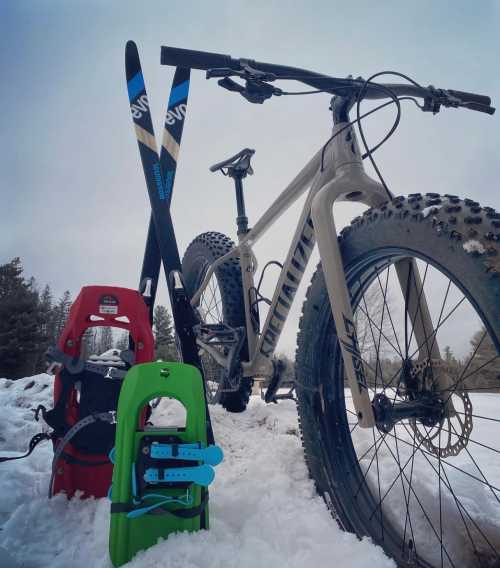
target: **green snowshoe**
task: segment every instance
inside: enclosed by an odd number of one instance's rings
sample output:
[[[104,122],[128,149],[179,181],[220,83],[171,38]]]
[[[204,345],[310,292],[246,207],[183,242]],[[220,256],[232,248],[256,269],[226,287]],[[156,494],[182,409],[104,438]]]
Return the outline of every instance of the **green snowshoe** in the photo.
[[[144,550],[157,543],[159,538],[166,538],[171,532],[192,531],[208,528],[209,523],[208,500],[208,486],[214,478],[213,466],[221,462],[223,457],[221,449],[213,445],[207,446],[207,416],[204,389],[201,375],[195,367],[179,363],[156,362],[136,365],[127,374],[122,387],[118,404],[116,442],[111,457],[114,464],[111,498],[110,556],[114,566],[120,566],[127,562],[140,550]],[[142,431],[138,429],[139,420],[145,406],[152,400],[159,397],[169,397],[182,403],[187,412],[185,426],[160,428],[146,426]]]

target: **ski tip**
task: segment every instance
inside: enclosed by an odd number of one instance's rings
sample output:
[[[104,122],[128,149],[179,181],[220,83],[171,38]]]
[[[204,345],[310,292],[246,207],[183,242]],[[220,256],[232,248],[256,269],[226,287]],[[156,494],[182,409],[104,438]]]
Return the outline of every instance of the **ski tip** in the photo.
[[[125,54],[125,58],[126,78],[128,83],[141,71],[141,67],[137,45],[133,40],[129,40],[126,45]],[[129,97],[130,95],[130,87],[129,89]]]
[[[137,51],[137,47],[136,43],[132,40],[128,40],[126,44],[126,53],[132,51],[130,50],[134,50]]]

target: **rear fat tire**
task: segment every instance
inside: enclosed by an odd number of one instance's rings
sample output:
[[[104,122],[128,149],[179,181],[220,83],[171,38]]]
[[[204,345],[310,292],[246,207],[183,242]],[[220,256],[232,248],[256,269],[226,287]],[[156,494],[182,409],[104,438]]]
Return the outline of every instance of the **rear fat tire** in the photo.
[[[370,209],[344,229],[339,239],[346,274],[375,250],[387,248],[408,250],[423,254],[447,271],[452,279],[456,279],[474,299],[474,308],[481,314],[490,334],[500,353],[500,215],[490,208],[482,208],[473,200],[462,200],[454,196],[425,195],[415,194],[408,198],[398,197],[376,209]],[[352,445],[344,403],[342,360],[321,265],[319,263],[306,295],[299,327],[296,355],[296,368],[299,423],[307,466],[318,491],[343,529],[361,536],[369,535],[403,566],[408,565],[395,548],[387,547],[371,533],[364,513],[353,497],[354,463],[357,457]],[[471,238],[479,243],[479,247],[463,247]]]
[[[193,296],[200,286],[211,263],[223,256],[235,247],[234,242],[230,238],[221,233],[215,232],[206,232],[196,237],[188,247],[182,261],[182,269],[186,288],[190,296]],[[243,291],[239,259],[235,257],[228,260],[218,267],[215,273],[221,296],[223,322],[232,327],[246,327]],[[253,380],[248,378],[242,378],[238,390],[234,392],[222,392],[219,401],[224,408],[231,412],[241,412],[245,410],[252,390]],[[246,345],[242,349],[241,356],[243,360],[248,359],[248,349]]]

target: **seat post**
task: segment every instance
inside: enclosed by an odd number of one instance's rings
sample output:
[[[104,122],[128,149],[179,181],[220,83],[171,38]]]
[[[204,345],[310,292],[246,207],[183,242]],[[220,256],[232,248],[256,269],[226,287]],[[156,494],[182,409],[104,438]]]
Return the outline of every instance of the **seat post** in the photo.
[[[240,235],[248,233],[248,218],[246,214],[243,190],[243,186],[242,179],[246,176],[246,172],[239,172],[233,170],[231,177],[233,177],[235,183],[235,187],[237,208],[237,216],[236,221],[238,230],[236,234]]]
[[[210,172],[221,171],[224,175],[233,178],[235,185],[237,208],[237,219],[236,219],[238,231],[237,232],[238,235],[245,235],[248,231],[248,219],[246,215],[243,190],[243,185],[242,180],[248,175],[253,175],[253,170],[250,161],[256,150],[245,148],[238,153],[230,158],[216,164],[210,167]]]

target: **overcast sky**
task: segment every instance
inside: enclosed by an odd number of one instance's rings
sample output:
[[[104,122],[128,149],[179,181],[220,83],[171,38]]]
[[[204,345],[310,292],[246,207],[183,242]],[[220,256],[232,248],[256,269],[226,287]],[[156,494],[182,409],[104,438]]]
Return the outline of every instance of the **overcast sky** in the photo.
[[[125,88],[124,49],[128,38],[138,43],[158,136],[174,71],[159,64],[161,44],[210,51],[307,68],[336,76],[367,76],[386,69],[402,71],[424,84],[489,94],[497,105],[500,100],[500,2],[490,1],[300,1],[190,1],[2,0],[0,4],[1,132],[0,141],[0,264],[20,255],[27,275],[34,275],[41,284],[50,283],[57,296],[69,288],[74,296],[83,285],[100,283],[137,287],[149,215],[147,196]],[[246,194],[250,225],[329,135],[328,95],[279,98],[255,106],[205,80],[203,72],[194,71],[172,207],[181,254],[197,233],[215,229],[235,237],[233,188],[228,180],[210,173],[207,167],[247,146],[255,148],[255,175],[248,180]],[[460,110],[445,110],[435,118],[408,105],[397,133],[377,155],[379,164],[394,194],[428,191],[457,194],[499,208],[499,118]],[[268,259],[284,259],[299,209],[295,207],[256,249],[263,265]],[[291,352],[295,343],[295,329],[304,291],[298,297],[281,348]],[[390,111],[366,124],[369,139],[375,142],[382,136],[392,117]],[[341,227],[354,212],[351,206],[340,209],[338,223]],[[165,287],[158,301],[167,304]]]

